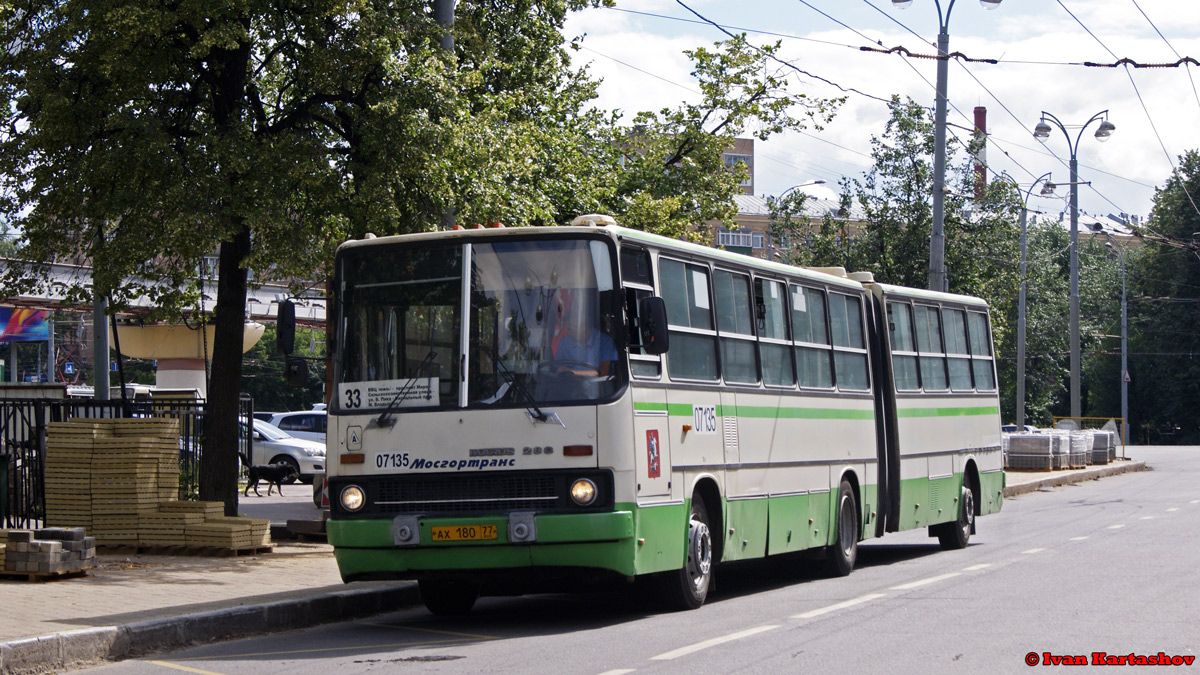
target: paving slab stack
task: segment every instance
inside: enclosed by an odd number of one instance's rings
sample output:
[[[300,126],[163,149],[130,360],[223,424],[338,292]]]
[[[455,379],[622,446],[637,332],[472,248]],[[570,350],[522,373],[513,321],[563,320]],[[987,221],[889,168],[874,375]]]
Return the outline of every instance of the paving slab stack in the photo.
[[[1116,435],[1114,432],[1105,430],[1098,430],[1093,433],[1091,449],[1091,463],[1096,464],[1107,464],[1115,459],[1116,439]]]
[[[1009,435],[1007,468],[1020,469],[1034,469],[1049,470],[1055,468],[1055,458],[1060,455],[1055,455],[1055,438],[1052,434],[1021,432]]]
[[[172,547],[182,546],[239,550],[270,546],[269,519],[224,518],[222,503],[178,501],[180,421],[169,418],[82,420],[49,424],[47,431],[46,472],[46,525],[84,528],[101,545],[117,546]]]
[[[1073,469],[1084,468],[1090,463],[1092,438],[1088,431],[1075,431],[1057,430],[1052,433],[1062,436],[1069,445],[1068,460],[1068,467]]]
[[[93,568],[96,560],[96,543],[94,538],[86,536],[84,528],[46,528],[35,530],[10,530],[5,533],[5,544],[0,570],[7,574],[24,574],[57,575],[77,573]]]

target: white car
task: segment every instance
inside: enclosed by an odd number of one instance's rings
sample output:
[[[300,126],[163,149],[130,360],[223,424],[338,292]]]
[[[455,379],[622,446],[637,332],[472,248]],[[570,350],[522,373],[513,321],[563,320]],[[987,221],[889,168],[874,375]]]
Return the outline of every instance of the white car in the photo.
[[[325,444],[294,437],[272,425],[256,419],[253,428],[252,452],[250,459],[251,464],[256,466],[280,463],[287,463],[299,472],[301,482],[311,483],[315,475],[325,473]],[[240,450],[245,451],[244,444]]]
[[[327,417],[325,411],[299,411],[293,412],[273,413],[268,422],[292,436],[319,442],[324,444],[326,440]]]

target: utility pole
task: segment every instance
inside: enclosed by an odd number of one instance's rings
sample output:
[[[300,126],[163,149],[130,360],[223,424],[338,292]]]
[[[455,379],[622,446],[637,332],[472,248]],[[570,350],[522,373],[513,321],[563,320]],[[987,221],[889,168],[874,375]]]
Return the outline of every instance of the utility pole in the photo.
[[[441,44],[442,49],[453,54],[454,48],[453,23],[456,0],[433,0],[434,19],[444,28]],[[442,229],[450,229],[454,227],[456,218],[454,204],[450,203],[442,212]]]

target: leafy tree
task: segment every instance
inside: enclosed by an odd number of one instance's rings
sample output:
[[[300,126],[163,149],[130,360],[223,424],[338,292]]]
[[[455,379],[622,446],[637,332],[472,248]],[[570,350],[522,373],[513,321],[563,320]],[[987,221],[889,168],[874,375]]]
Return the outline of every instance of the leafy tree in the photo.
[[[225,501],[227,513],[236,513],[236,421],[247,272],[278,277],[318,275],[335,244],[349,234],[432,229],[450,207],[474,215],[457,197],[455,182],[466,163],[498,144],[519,156],[518,138],[499,143],[494,129],[523,109],[531,117],[562,78],[545,64],[563,55],[557,30],[567,9],[582,3],[550,0],[500,5],[463,4],[465,45],[508,45],[478,57],[488,70],[459,68],[439,44],[445,30],[432,19],[426,2],[326,1],[283,5],[257,0],[229,4],[96,2],[26,0],[0,7],[0,38],[6,46],[0,80],[6,135],[0,143],[0,171],[6,178],[4,212],[24,229],[34,269],[11,272],[8,288],[27,287],[44,279],[38,265],[78,253],[97,262],[92,291],[111,296],[116,309],[136,295],[149,295],[167,316],[177,316],[196,302],[196,263],[216,248],[219,252],[210,413],[217,422],[210,426],[201,472],[201,497]],[[462,92],[491,89],[473,112]],[[463,185],[505,183],[496,174]],[[150,286],[126,281],[138,276],[161,282]]]
[[[934,146],[934,129],[927,110],[912,101],[893,97],[890,116],[882,136],[872,137],[873,166],[864,176],[843,181],[843,202],[857,204],[864,214],[864,222],[845,255],[853,268],[871,272],[882,282],[920,288],[928,285],[929,242],[932,225],[931,195],[933,182],[932,157]],[[994,181],[973,200],[963,195],[976,193],[976,181],[971,158],[966,159],[957,172],[948,172],[944,223],[946,264],[951,292],[984,297],[995,303],[1006,303],[1010,295],[1015,297],[1015,265],[1019,200],[1009,184]],[[953,147],[948,152],[948,166],[955,166]]]
[[[0,121],[7,133],[0,137],[0,212],[23,230],[29,267],[9,269],[4,282],[9,293],[46,283],[46,264],[78,256],[96,262],[92,283],[74,287],[74,297],[109,296],[116,312],[143,295],[160,307],[150,318],[174,319],[193,310],[199,299],[199,262],[217,250],[217,302],[211,319],[216,328],[209,391],[211,423],[200,472],[201,498],[224,501],[227,514],[236,513],[236,416],[242,377],[241,346],[248,276],[319,280],[336,244],[348,237],[437,229],[451,221],[550,224],[582,211],[609,210],[631,225],[675,235],[714,217],[731,217],[738,174],[725,171],[720,157],[733,135],[753,126],[758,137],[802,123],[787,112],[796,103],[814,120],[828,118],[834,104],[781,94],[784,80],[763,70],[764,53],[739,37],[692,54],[704,94],[700,103],[636,116],[634,130],[620,126],[620,116],[587,108],[596,88],[585,72],[571,69],[560,31],[567,11],[608,0],[517,0],[506,3],[459,2],[454,25],[455,50],[440,46],[447,29],[434,20],[427,0],[316,0],[312,2],[148,3],[131,0],[16,0],[0,7]]]
[[[18,251],[19,247],[17,241],[18,233],[14,232],[5,219],[0,218],[0,257],[5,258],[14,258],[18,256]]]
[[[1195,401],[1200,398],[1200,334],[1196,329],[1200,291],[1200,264],[1195,243],[1196,232],[1200,232],[1200,217],[1194,200],[1200,199],[1200,152],[1192,149],[1179,158],[1177,167],[1155,194],[1154,205],[1142,243],[1125,248],[1128,299],[1131,442],[1136,437],[1140,442],[1193,444],[1200,441],[1200,423],[1195,414]],[[1110,357],[1102,379],[1109,387],[1119,387],[1119,357]],[[1119,294],[1119,278],[1115,278],[1111,287]],[[1119,389],[1113,389],[1109,396],[1119,395]]]
[[[309,358],[307,384],[301,388],[292,388],[287,385],[284,374],[284,361],[277,352],[275,327],[269,325],[258,343],[245,354],[243,369],[243,390],[252,396],[256,411],[271,411],[275,412],[310,409],[313,404],[323,402],[325,344],[322,334],[313,329],[299,328],[296,333],[295,354]]]
[[[773,231],[792,236],[787,255],[793,263],[809,266],[840,266],[852,271],[870,271],[879,282],[920,288],[927,287],[932,210],[930,199],[933,182],[933,125],[926,110],[911,100],[902,102],[896,96],[883,135],[872,138],[873,167],[860,178],[843,179],[841,202],[846,211],[856,204],[864,215],[855,227],[847,220],[825,217],[818,226],[800,217],[797,202],[773,204],[770,216]],[[1011,182],[996,179],[978,190],[972,158],[968,157],[949,173],[944,224],[946,261],[950,292],[983,297],[992,306],[992,319],[1004,413],[1011,419],[1015,405],[1015,341],[1019,277],[1018,256],[1020,196]],[[1057,349],[1051,336],[1033,333],[1044,326],[1039,320],[1053,316],[1055,303],[1063,296],[1037,293],[1057,289],[1057,277],[1049,273],[1052,267],[1031,267],[1029,309],[1039,322],[1030,324],[1027,339],[1049,355]],[[1036,370],[1026,370],[1035,387],[1027,387],[1027,397],[1036,390],[1027,406],[1031,418],[1048,418],[1048,407],[1057,400],[1054,386],[1057,360],[1051,357]],[[1052,232],[1030,228],[1030,256],[1049,256],[1054,245]],[[955,154],[951,148],[947,165],[956,166]]]
[[[1069,295],[1069,232],[1058,223],[1035,219],[1032,215],[1027,227],[1025,409],[1026,423],[1048,428],[1056,411],[1069,409],[1067,382],[1069,378],[1069,336],[1062,318],[1068,315]],[[1015,420],[1016,383],[1016,331],[1019,307],[1015,300],[1010,304],[997,309],[993,316],[1001,313],[1013,339],[997,346],[1000,393],[1004,418]]]
[[[654,112],[644,111],[634,116],[632,127],[615,132],[615,147],[623,150],[619,164],[609,164],[618,177],[612,198],[601,202],[626,225],[674,237],[697,238],[697,226],[715,219],[732,226],[737,211],[732,196],[740,192],[739,183],[747,177],[745,166],[738,164],[732,172],[724,166],[723,154],[737,136],[748,132],[760,140],[787,129],[802,129],[811,124],[818,128],[832,118],[843,99],[822,99],[787,93],[785,71],[770,69],[780,45],[753,47],[742,33],[716,43],[712,49],[699,48],[685,52],[691,58],[702,95],[700,101]]]

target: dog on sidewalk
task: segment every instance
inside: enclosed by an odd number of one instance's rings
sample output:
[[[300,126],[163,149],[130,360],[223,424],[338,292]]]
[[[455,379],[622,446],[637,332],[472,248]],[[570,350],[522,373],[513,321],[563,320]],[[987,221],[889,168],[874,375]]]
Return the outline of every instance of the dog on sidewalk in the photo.
[[[249,459],[245,454],[239,453],[248,473],[248,479],[243,494],[248,497],[248,490],[253,488],[257,497],[262,496],[258,488],[260,482],[266,482],[268,486],[268,496],[272,496],[272,491],[276,490],[282,497],[282,485],[284,481],[299,478],[299,472],[289,464],[284,462],[257,466],[250,464]]]

